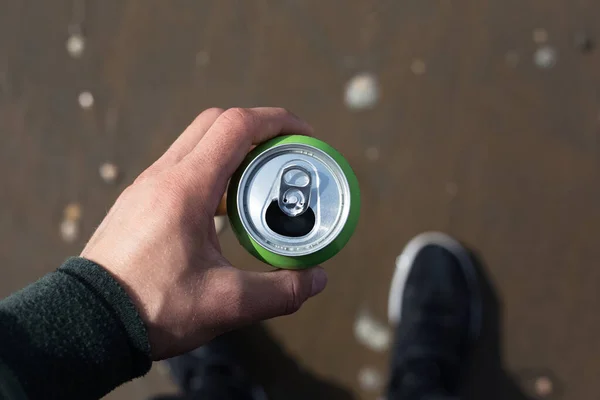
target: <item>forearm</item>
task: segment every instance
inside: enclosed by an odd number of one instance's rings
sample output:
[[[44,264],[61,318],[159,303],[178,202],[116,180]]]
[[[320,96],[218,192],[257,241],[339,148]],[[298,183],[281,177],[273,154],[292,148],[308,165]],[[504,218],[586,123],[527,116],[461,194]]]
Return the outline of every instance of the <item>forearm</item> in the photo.
[[[0,360],[9,368],[28,398],[49,398],[74,399],[99,398],[120,384],[145,374],[151,366],[150,348],[145,327],[129,297],[109,273],[99,266],[83,258],[71,258],[61,268],[0,302]]]

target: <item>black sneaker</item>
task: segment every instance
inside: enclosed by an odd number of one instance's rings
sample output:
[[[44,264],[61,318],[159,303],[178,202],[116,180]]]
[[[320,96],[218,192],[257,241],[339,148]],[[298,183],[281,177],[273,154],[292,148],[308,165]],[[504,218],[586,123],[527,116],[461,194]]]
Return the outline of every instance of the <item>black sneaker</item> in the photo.
[[[262,387],[252,382],[244,370],[236,349],[236,345],[231,339],[231,334],[226,334],[214,339],[206,345],[180,356],[165,360],[173,377],[183,394],[182,399],[186,399],[237,400],[267,400],[266,394]]]
[[[469,352],[481,329],[481,300],[477,284],[477,273],[468,251],[455,240],[446,234],[435,232],[419,234],[409,242],[398,258],[389,296],[388,315],[390,323],[397,325],[396,340],[392,363],[388,400],[399,399],[403,400],[444,397],[457,395],[465,365],[468,360]]]

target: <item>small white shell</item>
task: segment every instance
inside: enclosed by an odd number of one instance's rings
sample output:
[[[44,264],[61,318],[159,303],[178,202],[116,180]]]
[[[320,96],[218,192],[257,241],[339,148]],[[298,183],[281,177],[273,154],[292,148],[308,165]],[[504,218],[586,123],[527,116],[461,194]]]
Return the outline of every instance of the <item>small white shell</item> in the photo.
[[[77,221],[69,219],[64,219],[60,225],[60,233],[63,240],[68,243],[72,243],[78,238],[79,234],[79,225]]]
[[[373,351],[380,352],[386,351],[391,346],[391,335],[390,328],[382,322],[376,320],[367,310],[360,311],[354,323],[354,334],[357,341]]]
[[[119,173],[119,169],[115,164],[108,162],[102,164],[99,168],[99,173],[102,179],[105,183],[112,184],[117,180]]]
[[[69,54],[74,58],[80,58],[83,53],[85,49],[85,38],[80,34],[72,34],[68,39],[66,43],[66,48]]]
[[[94,104],[94,98],[90,91],[84,91],[79,94],[78,99],[79,104],[83,109],[87,109],[91,108]]]
[[[361,388],[365,391],[371,391],[369,392],[377,391],[377,392],[381,390],[384,384],[384,378],[382,373],[373,367],[367,366],[361,368],[358,373],[358,381]]]
[[[379,86],[376,77],[369,73],[362,73],[353,77],[346,85],[344,100],[347,107],[353,110],[367,109],[374,108],[379,98]]]
[[[534,384],[535,388],[536,395],[541,398],[545,398],[549,396],[553,393],[553,382],[549,377],[545,376],[541,376],[536,379]]]
[[[538,48],[534,54],[534,62],[538,68],[548,69],[551,68],[556,64],[558,57],[558,52],[554,47],[546,45]]]

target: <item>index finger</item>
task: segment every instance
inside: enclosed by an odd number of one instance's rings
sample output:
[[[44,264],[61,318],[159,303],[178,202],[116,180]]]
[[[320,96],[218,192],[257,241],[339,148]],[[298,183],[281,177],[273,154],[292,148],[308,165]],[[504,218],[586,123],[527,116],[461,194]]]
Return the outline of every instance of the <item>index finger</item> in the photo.
[[[231,108],[220,115],[195,148],[188,156],[192,162],[200,160],[210,167],[203,171],[205,178],[210,180],[215,185],[217,190],[224,190],[229,178],[241,163],[253,144],[258,144],[283,133],[311,135],[312,131],[310,125],[285,109],[272,107],[248,108]]]

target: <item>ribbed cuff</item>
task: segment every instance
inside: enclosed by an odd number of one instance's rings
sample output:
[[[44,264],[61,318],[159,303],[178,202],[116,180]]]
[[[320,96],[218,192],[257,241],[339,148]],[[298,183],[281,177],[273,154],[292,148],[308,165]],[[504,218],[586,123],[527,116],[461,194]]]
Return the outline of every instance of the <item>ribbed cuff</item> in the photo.
[[[147,373],[151,366],[150,346],[145,326],[128,294],[104,268],[84,258],[70,258],[56,271],[45,276],[36,282],[0,301],[0,360],[11,372],[29,399],[92,399],[102,397],[119,385]]]
[[[151,367],[151,350],[146,327],[130,297],[115,279],[101,266],[87,259],[80,257],[71,257],[56,271],[67,274],[77,279],[97,296],[103,300],[108,309],[114,312],[115,320],[120,322],[129,339],[131,346],[131,357],[133,361],[131,374],[132,378],[141,376],[148,372]]]

